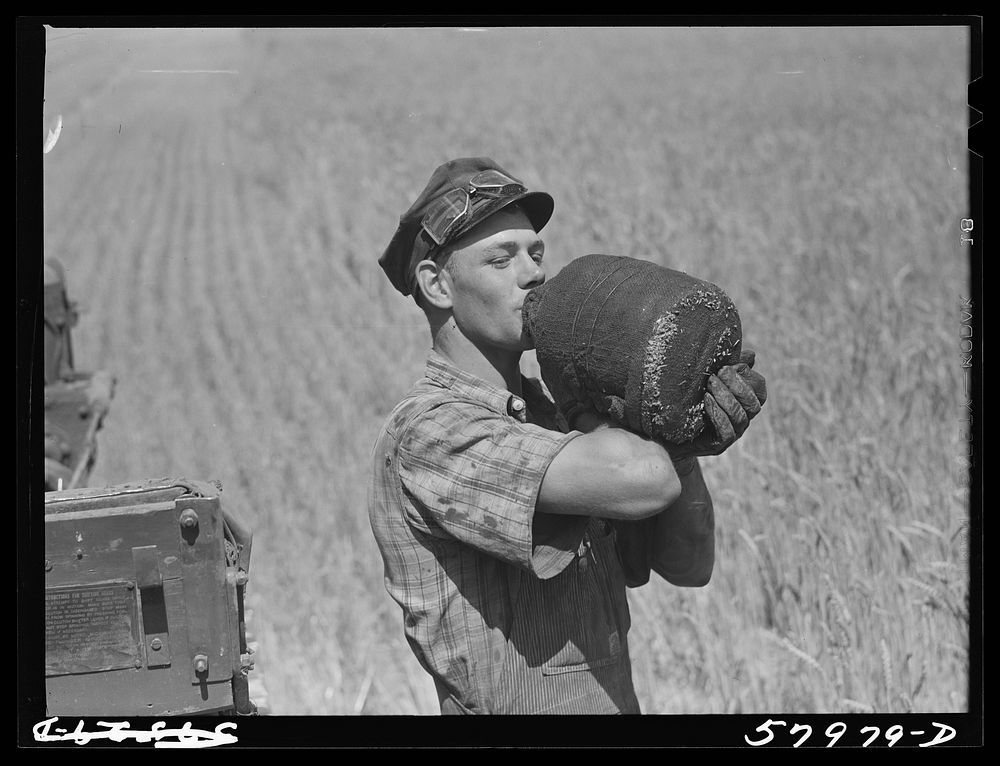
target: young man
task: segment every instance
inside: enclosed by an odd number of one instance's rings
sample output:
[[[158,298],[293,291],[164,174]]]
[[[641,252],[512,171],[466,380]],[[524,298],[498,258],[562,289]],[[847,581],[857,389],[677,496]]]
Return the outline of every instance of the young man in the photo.
[[[405,215],[379,263],[402,294],[413,294],[429,320],[432,344],[424,376],[391,412],[374,445],[368,514],[385,563],[385,587],[403,609],[405,635],[419,662],[435,681],[443,713],[638,713],[627,642],[630,620],[625,588],[646,584],[652,571],[678,586],[701,586],[708,582],[714,562],[714,511],[697,462],[698,454],[718,454],[741,435],[763,401],[763,378],[759,396],[730,366],[710,378],[706,404],[716,432],[687,447],[687,455],[671,455],[658,443],[618,427],[592,411],[566,406],[560,413],[537,382],[521,377],[518,360],[529,345],[522,332],[521,305],[528,291],[544,282],[543,244],[538,234],[553,212],[551,196],[531,191],[488,158],[463,158],[443,164]]]

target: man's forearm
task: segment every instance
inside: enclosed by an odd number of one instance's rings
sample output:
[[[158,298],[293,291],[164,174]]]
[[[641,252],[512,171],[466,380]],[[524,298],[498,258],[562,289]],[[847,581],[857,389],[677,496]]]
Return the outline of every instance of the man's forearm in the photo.
[[[656,517],[653,534],[652,549],[652,569],[670,582],[678,586],[701,587],[709,581],[714,565],[714,549],[715,545],[713,504],[696,458],[690,458],[679,462],[676,466],[682,487],[681,496]]]

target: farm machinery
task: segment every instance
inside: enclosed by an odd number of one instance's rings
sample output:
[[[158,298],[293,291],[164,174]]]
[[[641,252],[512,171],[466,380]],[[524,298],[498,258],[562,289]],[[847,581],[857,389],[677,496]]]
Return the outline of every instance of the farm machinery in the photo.
[[[71,329],[78,321],[77,304],[69,299],[66,287],[64,269],[58,261],[50,260],[44,264],[43,284],[44,337],[45,485],[46,491],[69,489],[86,485],[97,455],[97,434],[109,409],[114,391],[115,379],[108,371],[86,372],[77,370],[74,363]]]
[[[68,298],[64,270],[56,261],[47,261],[44,269],[45,451],[45,588],[44,595],[46,704],[48,715],[154,716],[203,714],[252,715],[259,711],[250,697],[249,671],[253,669],[253,642],[247,639],[248,610],[244,606],[252,538],[251,530],[232,509],[223,507],[219,484],[175,478],[142,481],[103,488],[87,487],[97,452],[97,437],[114,395],[115,378],[108,372],[81,372],[75,368],[70,331],[78,319],[76,304]]]

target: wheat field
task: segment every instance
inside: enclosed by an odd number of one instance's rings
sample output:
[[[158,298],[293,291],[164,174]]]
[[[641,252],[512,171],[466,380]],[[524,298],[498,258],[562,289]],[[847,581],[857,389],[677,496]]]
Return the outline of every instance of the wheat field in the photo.
[[[969,669],[967,499],[962,467],[959,308],[970,278],[957,227],[967,213],[966,102],[969,32],[961,28],[802,28],[48,30],[44,116],[64,120],[58,142],[44,157],[44,251],[66,265],[70,291],[83,310],[74,337],[78,366],[111,370],[119,381],[91,483],[97,486],[162,475],[221,480],[224,503],[242,513],[255,532],[249,591],[271,711],[279,715],[428,714],[439,712],[432,685],[403,640],[401,613],[386,593],[364,502],[369,451],[383,417],[421,372],[430,337],[417,307],[391,290],[376,262],[402,214],[437,165],[452,156],[487,155],[556,199],[555,215],[544,231],[549,276],[577,256],[596,251],[647,258],[719,284],[734,299],[769,389],[768,402],[743,439],[722,456],[701,461],[717,507],[717,566],[709,586],[687,591],[658,581],[631,592],[631,646],[637,690],[645,713],[858,712],[965,712]]]

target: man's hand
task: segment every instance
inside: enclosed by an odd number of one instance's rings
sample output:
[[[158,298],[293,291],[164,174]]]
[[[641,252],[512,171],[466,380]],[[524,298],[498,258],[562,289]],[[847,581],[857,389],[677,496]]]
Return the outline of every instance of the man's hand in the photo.
[[[764,377],[759,373],[752,369],[755,361],[755,351],[748,349],[741,350],[740,363],[736,365],[737,371],[752,387],[761,407],[766,402],[766,383]]]
[[[703,400],[705,407],[705,416],[708,423],[704,431],[691,442],[670,447],[671,456],[676,463],[691,457],[721,454],[745,433],[751,419],[757,415],[766,400],[766,383],[764,377],[752,369],[755,359],[754,351],[746,350],[741,353],[740,363],[721,368],[717,374],[709,376],[706,393]]]

